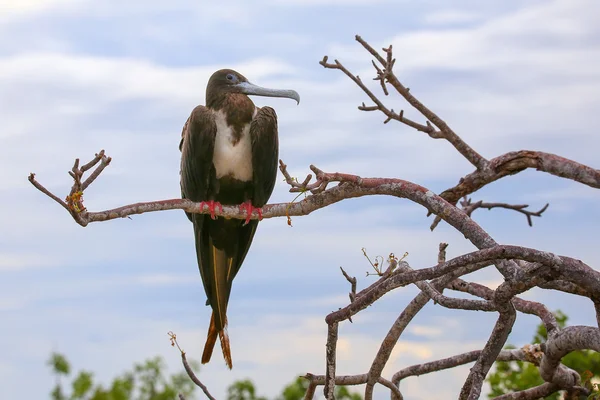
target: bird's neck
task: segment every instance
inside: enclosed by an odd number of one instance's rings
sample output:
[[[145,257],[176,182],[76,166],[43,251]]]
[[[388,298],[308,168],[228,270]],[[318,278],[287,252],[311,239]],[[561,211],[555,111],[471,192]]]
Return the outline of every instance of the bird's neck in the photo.
[[[234,136],[239,139],[241,137],[244,127],[252,121],[256,107],[250,98],[244,94],[234,93],[229,93],[221,97],[221,101],[211,107],[216,111],[222,111],[225,115],[227,124],[233,131]]]

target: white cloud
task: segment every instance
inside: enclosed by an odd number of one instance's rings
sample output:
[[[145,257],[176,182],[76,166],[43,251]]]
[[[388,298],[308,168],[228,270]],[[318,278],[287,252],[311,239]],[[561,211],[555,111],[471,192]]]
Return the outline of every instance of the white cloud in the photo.
[[[416,335],[430,338],[434,338],[439,337],[443,334],[443,330],[437,327],[420,325],[412,325],[408,328],[410,332]]]
[[[17,14],[39,12],[47,10],[51,8],[64,5],[82,3],[82,0],[21,0],[17,1],[11,0],[0,0],[0,7],[1,15],[4,16],[12,14]]]
[[[3,312],[10,311],[18,310],[22,308],[23,308],[26,303],[19,295],[19,298],[0,298],[0,311],[5,311]],[[2,366],[0,362],[0,374],[2,373],[1,368],[2,370]]]
[[[27,84],[52,86],[61,81],[61,87],[75,88],[82,95],[89,91],[91,95],[87,100],[94,100],[93,107],[106,106],[108,102],[129,99],[166,99],[177,104],[193,103],[202,100],[202,92],[211,74],[220,67],[214,66],[183,67],[179,68],[162,66],[144,60],[50,53],[26,53],[0,59],[0,70],[3,86],[11,87]],[[233,65],[233,68],[241,70],[256,80],[274,73],[293,73],[293,67],[280,61],[271,59],[257,59]],[[80,114],[85,110],[91,112],[92,104],[85,105],[76,103],[69,103],[61,111],[68,115],[73,113]]]
[[[423,29],[406,32],[380,43],[384,46],[392,44],[396,55],[402,55],[396,65],[396,70],[401,72],[418,70],[426,68],[467,70],[472,71],[484,69],[502,70],[508,67],[536,67],[548,72],[567,75],[574,70],[587,75],[597,77],[599,72],[590,61],[599,59],[600,51],[595,47],[585,49],[578,46],[564,46],[571,41],[577,41],[594,33],[595,25],[589,8],[600,9],[600,5],[595,2],[581,0],[571,2],[559,1],[547,2],[523,8],[498,18],[493,18],[479,24],[475,27],[431,30]],[[330,53],[339,59],[357,60],[366,58],[359,45],[333,47]],[[522,69],[521,73],[530,76],[537,71]],[[589,62],[579,64],[573,62],[577,60]]]
[[[455,24],[466,23],[475,21],[480,18],[476,13],[460,10],[456,10],[451,9],[447,10],[443,10],[437,11],[431,13],[427,13],[423,19],[426,24],[437,25],[442,25]]]
[[[60,265],[60,260],[41,256],[36,254],[10,253],[5,253],[0,251],[0,271],[12,271],[21,270],[27,268],[51,267]]]
[[[365,2],[358,0],[270,0],[273,4],[288,6],[300,6],[304,7],[317,6],[329,6],[333,5],[354,6],[359,6],[363,7],[367,5]],[[390,2],[390,0],[372,0],[368,5]]]

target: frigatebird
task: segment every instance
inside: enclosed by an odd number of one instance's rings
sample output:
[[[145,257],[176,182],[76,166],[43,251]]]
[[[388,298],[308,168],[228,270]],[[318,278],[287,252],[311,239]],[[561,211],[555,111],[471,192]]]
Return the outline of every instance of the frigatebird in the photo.
[[[208,207],[210,214],[186,213],[194,228],[197,260],[207,299],[207,305],[211,305],[212,313],[207,338],[202,357],[203,364],[210,360],[218,334],[226,364],[231,370],[232,362],[227,327],[226,313],[233,280],[239,270],[251,244],[259,221],[250,219],[254,211],[262,218],[261,208],[266,204],[274,188],[277,173],[278,145],[277,117],[274,109],[270,107],[257,108],[248,95],[291,98],[299,102],[299,94],[292,90],[267,89],[252,84],[241,74],[228,68],[214,73],[209,80],[206,91],[206,106],[196,106],[183,127],[180,149],[182,153],[181,164],[181,184],[182,198],[201,203],[200,207]],[[246,211],[247,219],[229,219],[214,216],[216,207],[222,210],[222,205],[239,205],[241,211]]]

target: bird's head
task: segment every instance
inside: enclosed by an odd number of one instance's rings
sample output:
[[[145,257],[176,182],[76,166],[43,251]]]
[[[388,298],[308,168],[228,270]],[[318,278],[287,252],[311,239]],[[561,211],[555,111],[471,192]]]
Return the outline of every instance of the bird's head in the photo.
[[[300,99],[299,95],[295,90],[272,89],[261,87],[250,83],[242,74],[230,69],[224,69],[214,72],[209,81],[207,87],[206,95],[207,105],[209,106],[227,93],[238,93],[248,95],[253,95],[271,97],[281,97],[293,99],[299,103]]]

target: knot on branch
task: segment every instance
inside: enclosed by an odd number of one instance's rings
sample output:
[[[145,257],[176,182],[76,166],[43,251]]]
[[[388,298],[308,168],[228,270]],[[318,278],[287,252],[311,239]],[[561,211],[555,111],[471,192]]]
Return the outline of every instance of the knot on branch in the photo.
[[[86,210],[86,209],[83,204],[83,191],[79,191],[72,194],[66,196],[66,202],[70,210],[79,213]]]

